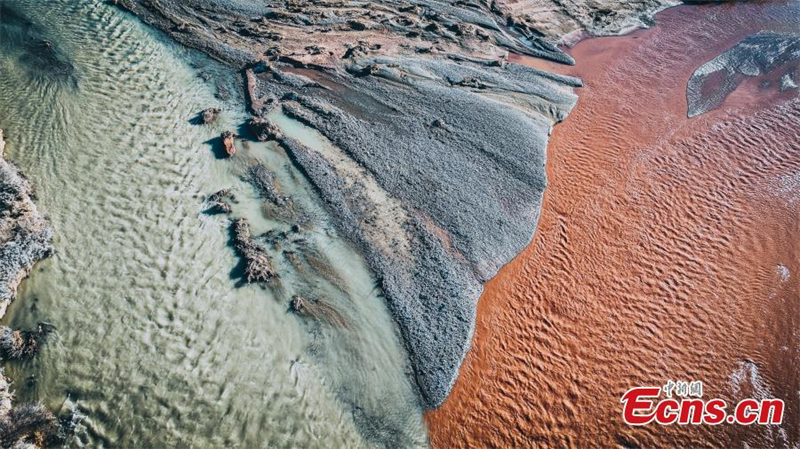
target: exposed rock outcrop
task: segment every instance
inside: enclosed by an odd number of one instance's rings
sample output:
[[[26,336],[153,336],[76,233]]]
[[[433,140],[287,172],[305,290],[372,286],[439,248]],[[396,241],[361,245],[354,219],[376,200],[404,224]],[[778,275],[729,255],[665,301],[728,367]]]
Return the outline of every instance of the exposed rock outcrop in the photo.
[[[578,32],[583,31],[600,36],[624,33],[636,28],[646,28],[653,24],[653,15],[666,7],[680,4],[681,0],[581,0],[573,1],[551,0],[499,0],[495,7],[527,37],[535,39],[542,36],[553,41],[568,40]]]
[[[229,201],[234,201],[235,199],[230,189],[223,189],[207,197],[207,202],[209,205],[207,212],[214,214],[220,213],[221,214],[226,214],[230,213],[232,209]]]
[[[791,74],[800,67],[800,37],[796,34],[783,34],[772,32],[761,32],[745,38],[736,45],[712,60],[702,65],[695,71],[687,84],[688,116],[693,117],[703,114],[720,106],[731,93],[747,78],[764,76],[779,68],[785,68],[782,76],[791,81]],[[784,81],[780,85],[772,87],[776,90],[787,90]]]
[[[359,4],[326,0],[315,0],[299,3],[284,3],[265,0],[250,2],[223,2],[210,6],[202,0],[171,0],[155,2],[144,0],[117,0],[118,4],[131,11],[148,23],[166,31],[178,41],[243,68],[263,56],[305,65],[333,67],[342,58],[360,59],[369,56],[407,54],[418,50],[442,53],[460,52],[491,59],[499,58],[507,51],[568,62],[572,59],[555,46],[565,35],[582,30],[597,34],[614,34],[651,23],[653,13],[667,6],[677,4],[677,0],[586,0],[570,1],[552,0],[446,1],[426,0],[416,1],[388,0]]]
[[[47,335],[54,330],[52,326],[46,323],[38,323],[36,329],[30,331],[24,330],[14,330],[5,326],[0,327],[0,355],[3,359],[12,360],[31,358],[38,353],[40,347]]]
[[[10,391],[10,386],[0,368],[0,447],[18,449],[30,449],[55,447],[63,443],[64,439],[58,419],[42,403],[32,403],[13,406],[11,402],[13,395]]]
[[[198,122],[201,124],[208,125],[214,124],[217,120],[221,111],[219,108],[209,108],[204,110],[200,113]]]
[[[252,238],[249,224],[245,219],[241,218],[233,222],[232,228],[234,240],[234,246],[244,262],[244,278],[248,283],[269,282],[276,278],[278,275],[274,269],[266,248]]]
[[[221,136],[222,141],[225,152],[227,157],[231,157],[235,155],[237,151],[235,144],[235,138],[238,137],[234,132],[230,131],[225,131]]]
[[[248,131],[254,135],[257,140],[261,141],[276,140],[281,139],[283,135],[279,128],[274,123],[263,117],[251,117],[247,122]]]

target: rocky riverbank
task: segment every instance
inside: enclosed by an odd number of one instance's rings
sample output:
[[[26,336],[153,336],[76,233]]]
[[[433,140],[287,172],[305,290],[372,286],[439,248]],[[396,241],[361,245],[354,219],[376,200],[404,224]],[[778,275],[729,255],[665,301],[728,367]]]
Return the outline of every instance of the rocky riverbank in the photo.
[[[325,142],[317,149],[272,132],[265,135],[278,140],[317,189],[341,230],[360,247],[381,285],[405,341],[423,404],[433,409],[441,404],[452,387],[472,338],[477,301],[484,283],[529,243],[535,230],[545,186],[545,150],[552,125],[565,118],[578,100],[572,89],[581,86],[581,80],[507,63],[508,51],[572,64],[573,60],[555,46],[566,35],[579,30],[610,34],[648,22],[651,13],[673,3],[665,0],[578,2],[565,6],[563,2],[537,0],[520,3],[492,2],[383,1],[366,4],[351,2],[223,2],[211,6],[198,0],[176,1],[121,0],[117,3],[185,45],[198,49],[242,72],[252,115],[284,114],[318,130]]]
[[[35,197],[32,186],[17,167],[5,160],[4,156],[5,144],[3,132],[0,128],[0,318],[5,315],[8,306],[15,297],[20,282],[29,275],[35,263],[52,255],[56,251],[52,245],[53,231],[48,222],[39,211],[33,201]],[[58,438],[58,424],[55,416],[39,404],[24,404],[20,406],[12,406],[13,394],[10,389],[10,384],[4,376],[0,367],[0,446],[5,447],[26,448],[44,447]],[[3,337],[3,345],[9,339]]]
[[[18,168],[4,159],[5,143],[2,130],[0,130],[0,317],[4,315],[9,304],[16,295],[18,286],[23,279],[28,276],[34,264],[40,260],[51,256],[56,251],[52,245],[53,231],[48,222],[39,211],[34,203],[35,194],[31,185]]]

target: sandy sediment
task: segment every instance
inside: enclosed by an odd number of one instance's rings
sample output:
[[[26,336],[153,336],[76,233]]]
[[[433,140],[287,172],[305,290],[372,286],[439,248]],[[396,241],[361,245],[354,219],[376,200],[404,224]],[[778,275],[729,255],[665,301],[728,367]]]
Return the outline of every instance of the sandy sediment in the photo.
[[[544,169],[545,148],[552,125],[565,118],[578,99],[571,90],[582,83],[577,79],[505,62],[507,51],[568,63],[573,60],[555,46],[561,33],[581,28],[610,33],[624,28],[627,23],[671,3],[664,1],[579,3],[566,7],[560,2],[543,1],[524,4],[438,1],[357,3],[322,1],[286,3],[228,1],[209,6],[206,2],[122,0],[118,3],[180,42],[203,51],[243,72],[250,111],[257,116],[281,112],[319,131],[322,144],[310,146],[263,128],[265,138],[276,138],[317,189],[343,233],[360,247],[381,285],[405,341],[424,406],[439,406],[452,387],[473,335],[476,303],[483,284],[530,242],[535,229],[546,180]],[[550,30],[535,13],[542,6],[564,12],[554,19],[570,23]],[[261,125],[253,123],[261,139]]]
[[[571,50],[578,66],[565,72],[585,79],[580,101],[566,121],[555,127],[548,155],[548,186],[535,241],[488,284],[480,301],[475,340],[453,391],[441,408],[426,415],[433,447],[743,447],[792,447],[797,444],[798,376],[796,365],[785,363],[798,357],[797,332],[799,291],[795,278],[800,268],[798,178],[800,171],[800,101],[795,90],[779,91],[782,76],[797,66],[783,65],[743,83],[716,109],[688,119],[687,87],[695,69],[766,29],[797,32],[798,2],[674,8],[658,16],[659,27],[626,37],[584,40]],[[668,379],[705,381],[705,398],[722,397],[731,403],[748,396],[782,398],[787,402],[786,421],[781,427],[747,426],[650,426],[635,428],[622,424],[619,399],[632,386],[663,385]],[[724,85],[716,83],[704,91],[712,95]]]

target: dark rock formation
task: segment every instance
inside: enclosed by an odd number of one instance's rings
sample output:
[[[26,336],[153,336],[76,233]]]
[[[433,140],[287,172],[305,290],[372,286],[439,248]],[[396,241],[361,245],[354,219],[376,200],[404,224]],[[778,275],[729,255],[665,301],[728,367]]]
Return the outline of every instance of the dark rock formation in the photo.
[[[51,243],[53,238],[53,230],[38,210],[32,199],[34,195],[31,184],[16,167],[8,163],[3,157],[5,143],[0,129],[0,316],[4,315],[8,305],[15,297],[18,285],[30,272],[35,263],[54,254],[55,250]]]
[[[278,276],[274,269],[269,257],[266,249],[252,238],[249,223],[244,219],[239,219],[234,221],[232,227],[234,238],[234,247],[243,260],[244,266],[244,278],[248,283],[263,282],[270,282]]]
[[[207,201],[209,205],[207,212],[214,214],[227,214],[232,211],[229,201],[234,201],[235,198],[229,189],[223,189],[207,197]]]
[[[247,120],[247,126],[248,130],[256,139],[260,141],[277,140],[282,138],[283,134],[277,126],[267,119],[262,117],[253,117]]]
[[[230,131],[225,131],[221,136],[222,141],[225,152],[228,157],[231,157],[236,154],[237,150],[235,146],[235,138],[238,137],[234,132]]]
[[[200,113],[198,123],[200,124],[209,125],[215,123],[217,120],[221,111],[220,109],[216,108],[209,108],[204,110]]]

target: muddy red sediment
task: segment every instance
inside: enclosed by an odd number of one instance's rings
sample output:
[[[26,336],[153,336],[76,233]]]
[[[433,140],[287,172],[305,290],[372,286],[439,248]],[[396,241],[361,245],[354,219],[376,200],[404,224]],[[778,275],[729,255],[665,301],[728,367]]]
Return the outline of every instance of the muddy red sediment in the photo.
[[[781,28],[783,17],[797,17],[797,1],[769,5],[741,4],[731,7],[678,7],[658,15],[659,26],[623,37],[591,39],[580,43],[569,51],[579,64],[559,71],[582,77],[586,84],[570,117],[555,128],[548,152],[548,186],[537,234],[531,245],[487,284],[478,308],[478,323],[473,345],[452,393],[441,408],[426,415],[433,447],[657,447],[661,446],[776,447],[797,445],[800,381],[798,330],[800,319],[800,102],[795,91],[779,95],[759,95],[757,81],[744,83],[721,108],[688,120],[685,86],[694,70],[749,35],[770,27]],[[706,396],[735,401],[748,396],[773,396],[786,400],[785,423],[780,428],[755,426],[628,427],[621,422],[620,396],[632,386],[662,385],[668,380],[703,380]]]

